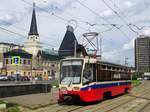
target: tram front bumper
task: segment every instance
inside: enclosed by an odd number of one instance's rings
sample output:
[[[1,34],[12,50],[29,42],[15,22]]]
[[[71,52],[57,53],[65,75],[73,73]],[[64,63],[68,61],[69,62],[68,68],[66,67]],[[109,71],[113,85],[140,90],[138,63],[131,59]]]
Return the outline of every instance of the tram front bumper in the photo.
[[[70,101],[68,100],[78,99],[76,98],[80,99],[80,92],[78,91],[59,91],[59,100],[62,101]]]

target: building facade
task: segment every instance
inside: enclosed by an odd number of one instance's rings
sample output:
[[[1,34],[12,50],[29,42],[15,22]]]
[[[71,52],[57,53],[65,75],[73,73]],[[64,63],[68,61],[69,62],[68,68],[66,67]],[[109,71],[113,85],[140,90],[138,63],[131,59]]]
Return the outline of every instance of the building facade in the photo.
[[[4,60],[3,54],[16,48],[23,47],[12,43],[0,42],[0,69],[4,68],[3,67],[3,58]]]
[[[30,54],[25,51],[21,49],[12,49],[14,50],[4,53],[4,57],[3,66],[4,64],[2,71],[3,74],[10,75],[19,74],[23,76],[32,76],[32,54]]]
[[[38,52],[37,56],[37,60],[38,64],[37,63],[38,69],[42,70],[41,69],[43,70],[43,74],[44,78],[46,76],[48,76],[52,79],[58,78],[60,68],[59,70],[59,66],[61,57],[58,56],[58,53],[57,53],[52,50],[42,50]]]
[[[141,73],[148,72],[150,72],[150,36],[146,36],[142,35],[140,37],[135,39],[135,65],[136,71],[137,71]]]
[[[26,40],[23,46],[21,46],[9,43],[0,43],[0,50],[1,74],[5,74],[10,75],[15,74],[26,75],[30,76],[31,74],[33,77],[38,76],[42,77],[46,77],[57,78],[59,73],[59,63],[61,58],[59,56],[57,51],[51,49],[47,50],[45,50],[43,49],[41,44],[37,26],[36,15],[35,8],[35,4],[33,4],[33,9],[31,23],[30,28],[27,39]],[[16,56],[19,56],[21,61],[20,60],[20,64],[14,64],[12,58]]]
[[[28,35],[27,41],[24,44],[24,46],[25,50],[31,54],[32,54],[32,75],[35,76],[43,76],[41,77],[51,76],[51,78],[56,78],[58,77],[59,67],[58,68],[59,64],[60,58],[58,55],[58,52],[56,55],[53,50],[53,52],[49,52],[43,49],[41,44],[39,35],[37,26],[36,15],[35,8],[35,4],[33,4],[33,8],[32,17],[30,28]]]

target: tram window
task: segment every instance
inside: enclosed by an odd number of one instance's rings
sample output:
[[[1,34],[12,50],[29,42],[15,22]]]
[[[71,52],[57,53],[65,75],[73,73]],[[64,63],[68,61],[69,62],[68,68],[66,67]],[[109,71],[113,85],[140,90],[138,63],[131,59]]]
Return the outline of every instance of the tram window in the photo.
[[[111,69],[111,67],[109,66],[106,68]]]
[[[115,67],[111,68],[114,70],[115,70]]]
[[[97,81],[101,81],[101,67],[98,63],[97,66]]]
[[[83,84],[86,84],[92,82],[94,78],[93,77],[93,69],[94,71],[93,67],[94,68],[93,64],[86,64],[85,67],[83,74]]]
[[[102,69],[106,69],[106,66],[104,65],[102,65]]]

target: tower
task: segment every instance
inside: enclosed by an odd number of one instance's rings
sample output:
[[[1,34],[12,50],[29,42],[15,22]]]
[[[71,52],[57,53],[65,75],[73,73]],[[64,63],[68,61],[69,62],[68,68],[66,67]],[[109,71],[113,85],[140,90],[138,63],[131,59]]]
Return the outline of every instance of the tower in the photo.
[[[33,8],[32,17],[30,29],[29,31],[27,40],[24,45],[26,51],[30,53],[34,56],[36,56],[38,52],[38,51],[42,49],[39,36],[37,26],[36,18],[35,7],[35,3],[33,3]]]
[[[141,36],[135,39],[135,65],[136,69],[139,73],[150,72],[150,36],[143,35],[139,35]]]

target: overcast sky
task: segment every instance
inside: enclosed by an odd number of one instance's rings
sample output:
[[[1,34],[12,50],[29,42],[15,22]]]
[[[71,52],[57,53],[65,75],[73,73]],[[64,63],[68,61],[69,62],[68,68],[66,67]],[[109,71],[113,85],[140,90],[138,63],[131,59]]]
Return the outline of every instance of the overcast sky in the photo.
[[[98,32],[104,32],[98,36],[102,38],[102,53],[103,59],[115,62],[124,64],[125,57],[129,58],[128,61],[130,65],[134,66],[134,45],[133,43],[135,38],[144,31],[148,34],[148,30],[150,19],[150,13],[149,15],[150,7],[150,0],[78,0],[61,0],[36,0],[36,10],[38,31],[40,35],[40,40],[45,43],[47,43],[49,48],[58,48],[61,42],[66,31],[66,27],[71,19],[75,20],[77,22],[71,22],[72,26],[76,28],[74,32],[79,42],[82,42],[82,34],[91,31]],[[23,44],[26,40],[28,33],[31,21],[32,9],[32,4],[35,0],[0,0],[0,26],[7,29],[20,34],[24,35],[25,37],[9,33],[1,29],[0,30],[0,42],[10,42],[19,44]],[[95,24],[92,26],[88,25],[90,24]],[[109,30],[106,32],[103,31]]]

